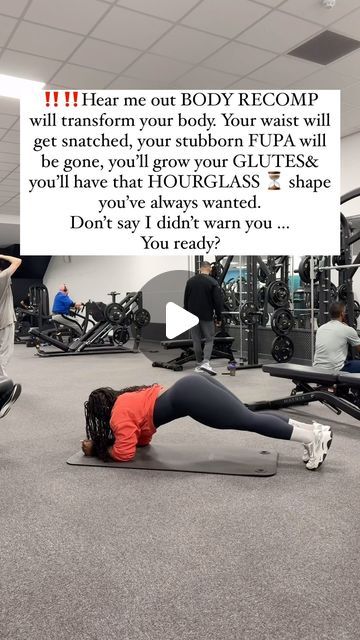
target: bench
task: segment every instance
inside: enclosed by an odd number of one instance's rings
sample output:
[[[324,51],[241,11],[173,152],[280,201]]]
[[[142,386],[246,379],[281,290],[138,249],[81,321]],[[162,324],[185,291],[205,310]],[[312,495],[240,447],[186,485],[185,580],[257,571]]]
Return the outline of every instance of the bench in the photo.
[[[182,349],[181,354],[175,358],[168,361],[159,361],[153,362],[153,367],[156,367],[168,369],[175,371],[182,371],[184,363],[195,361],[195,354],[193,348],[193,343],[191,339],[181,339],[183,340],[162,341],[160,345],[167,350],[174,349]],[[215,336],[211,358],[216,359],[223,358],[229,361],[234,361],[234,357],[232,349],[232,345],[234,341],[234,337],[224,335],[224,336]],[[204,345],[204,340],[201,341]]]
[[[271,376],[291,380],[295,386],[289,396],[273,400],[257,402],[247,405],[253,411],[277,410],[307,404],[318,401],[339,415],[344,412],[360,420],[360,374],[355,374],[343,372],[332,372],[319,367],[311,367],[289,363],[283,364],[267,364],[262,367],[263,371]]]

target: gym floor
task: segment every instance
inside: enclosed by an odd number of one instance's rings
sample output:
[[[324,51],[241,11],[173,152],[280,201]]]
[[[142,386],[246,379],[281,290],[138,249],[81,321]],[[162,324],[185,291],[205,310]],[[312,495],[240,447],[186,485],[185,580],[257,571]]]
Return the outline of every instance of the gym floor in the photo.
[[[83,402],[90,390],[101,385],[124,386],[158,381],[167,386],[184,374],[154,368],[141,354],[35,359],[34,350],[18,345],[8,373],[23,384],[23,395],[8,416],[0,424],[0,515],[2,536],[0,554],[0,598],[1,606],[0,633],[2,640],[239,640],[353,640],[357,635],[360,622],[359,588],[360,584],[359,524],[360,520],[360,427],[348,417],[336,415],[317,404],[303,409],[300,415],[312,416],[334,426],[334,442],[327,460],[319,472],[307,472],[301,460],[302,449],[298,444],[265,439],[249,433],[217,432],[182,419],[162,429],[155,437],[177,442],[190,438],[199,449],[205,437],[215,447],[219,438],[225,438],[234,445],[276,449],[280,456],[277,476],[267,478],[226,476],[67,466],[65,461],[78,450],[84,433]],[[234,378],[218,377],[245,401],[277,397],[291,391],[291,382],[274,379],[258,370],[242,371]],[[215,362],[215,369],[224,370],[223,363]]]

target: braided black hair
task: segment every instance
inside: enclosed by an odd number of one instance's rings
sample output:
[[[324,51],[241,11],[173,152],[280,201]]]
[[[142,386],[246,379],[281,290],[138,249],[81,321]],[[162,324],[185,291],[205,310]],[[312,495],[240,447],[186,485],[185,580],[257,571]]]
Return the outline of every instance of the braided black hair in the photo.
[[[121,394],[140,391],[153,385],[137,386],[129,387],[119,390],[115,390],[109,387],[98,388],[91,392],[88,399],[84,404],[87,438],[93,442],[93,454],[105,462],[108,458],[107,448],[113,446],[115,439],[110,427],[111,413],[116,400]]]

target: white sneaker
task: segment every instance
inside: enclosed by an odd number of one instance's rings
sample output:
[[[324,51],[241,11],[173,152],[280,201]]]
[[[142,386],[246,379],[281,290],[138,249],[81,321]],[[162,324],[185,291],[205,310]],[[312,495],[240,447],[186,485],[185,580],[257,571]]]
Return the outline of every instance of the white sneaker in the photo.
[[[211,366],[209,362],[205,362],[198,366],[196,370],[199,369],[200,372],[204,372],[208,373],[213,376],[217,375],[215,371]]]
[[[309,461],[310,457],[309,444],[304,443],[304,450],[302,459],[305,464]],[[314,429],[326,431],[331,431],[331,427],[327,425],[323,425],[317,422],[313,421],[314,431],[316,430]]]
[[[20,384],[16,383],[15,383],[12,388],[10,396],[7,399],[0,409],[0,418],[1,418],[5,417],[12,407],[16,400],[20,397],[22,388]]]
[[[308,444],[309,450],[309,460],[306,464],[306,468],[309,470],[315,470],[319,468],[326,458],[327,454],[332,442],[332,431],[315,428],[314,431],[314,440]]]

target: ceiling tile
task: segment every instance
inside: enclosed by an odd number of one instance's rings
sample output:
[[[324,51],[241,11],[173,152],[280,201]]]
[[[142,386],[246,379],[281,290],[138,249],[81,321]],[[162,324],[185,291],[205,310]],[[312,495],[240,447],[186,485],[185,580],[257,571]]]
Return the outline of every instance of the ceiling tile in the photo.
[[[130,90],[155,89],[158,87],[158,83],[153,81],[149,79],[143,80],[144,79],[130,78],[122,76],[113,81],[109,86],[108,89]]]
[[[248,73],[265,64],[275,57],[273,54],[242,44],[236,42],[232,42],[227,45],[218,52],[208,58],[204,64],[205,66],[234,74],[238,76],[247,75]]]
[[[141,49],[145,49],[155,42],[158,38],[166,32],[171,25],[171,23],[144,15],[118,7],[113,7],[111,10],[94,30],[92,36],[118,44]]]
[[[106,5],[96,0],[63,0],[56,2],[49,2],[49,0],[32,0],[31,4],[24,17],[24,19],[60,29],[86,34],[90,31],[97,22],[108,9]]]
[[[71,64],[65,64],[63,68],[54,77],[54,82],[65,87],[77,89],[77,88],[88,89],[101,89],[106,87],[108,83],[114,79],[114,74],[96,70]]]
[[[67,85],[52,83],[54,82],[50,82],[49,84],[48,82],[44,88],[44,89],[55,90],[60,89],[58,90],[63,90],[69,87],[65,86]]]
[[[0,13],[3,14],[15,17],[19,17],[23,11],[29,0],[1,0],[0,7]]]
[[[282,0],[253,0],[253,2],[256,2],[260,4],[266,5],[270,7],[275,7],[282,3],[284,1]]]
[[[249,75],[254,79],[265,82],[272,86],[285,86],[307,76],[316,71],[322,68],[320,65],[312,63],[308,63],[292,58],[284,56],[280,56],[275,62],[267,64]]]
[[[14,144],[3,141],[1,141],[0,146],[0,151],[4,153],[6,153],[11,156],[11,159],[13,159],[13,155],[17,155],[16,149],[16,145],[14,148]]]
[[[83,65],[110,72],[119,73],[138,57],[140,52],[137,50],[97,40],[88,37],[84,42],[70,59],[69,62]]]
[[[0,148],[0,165],[7,170],[8,174],[12,169],[14,169],[18,166],[18,162],[15,161],[17,160],[11,159],[13,160],[9,160],[9,156],[6,154],[2,154]]]
[[[0,128],[7,128],[11,126],[15,121],[16,120],[16,116],[12,115],[5,115],[0,113]]]
[[[250,44],[279,53],[283,53],[310,37],[320,30],[320,27],[295,17],[277,11],[273,11],[255,25],[242,34],[238,38],[241,42]]]
[[[183,76],[174,83],[174,87],[181,89],[221,89],[228,86],[238,78],[234,75],[218,71],[213,69],[209,69],[202,67],[196,67]]]
[[[338,20],[354,9],[359,8],[359,0],[339,0],[332,9],[325,8],[320,1],[308,0],[288,0],[281,5],[280,10],[320,24],[326,26]]]
[[[348,75],[351,77],[360,79],[360,50],[356,50],[350,54],[340,59],[335,62],[331,63],[328,68],[332,70],[336,73],[339,73],[344,75]]]
[[[360,82],[352,85],[343,89],[341,93],[342,103],[345,104],[356,107],[360,107]]]
[[[191,68],[190,64],[184,62],[161,57],[150,54],[144,54],[141,58],[128,68],[127,73],[134,78],[147,79],[153,80],[157,82],[159,87],[171,82]]]
[[[71,54],[74,49],[82,40],[81,36],[54,29],[25,22],[21,22],[10,42],[9,48],[45,56],[46,57],[64,60]]]
[[[347,76],[343,76],[340,74],[333,73],[328,67],[312,74],[304,79],[291,84],[291,88],[324,89],[341,89],[353,83],[353,79]]]
[[[246,0],[203,0],[203,2],[181,21],[185,24],[206,31],[232,38],[264,16],[269,10],[265,7]]]
[[[13,51],[7,49],[4,52],[0,60],[0,69],[1,73],[7,74],[34,80],[46,82],[59,69],[61,62],[24,53]]]
[[[0,46],[6,45],[5,44],[12,30],[15,26],[17,22],[14,18],[7,17],[3,16],[1,16],[0,21]]]
[[[118,5],[146,13],[169,20],[176,21],[179,19],[196,4],[197,4],[198,0],[150,0],[118,0]]]
[[[14,196],[17,196],[19,191],[18,188],[13,187],[15,188],[9,190],[4,189],[3,191],[1,188],[0,193],[2,201],[5,201],[5,199],[9,199]]]
[[[9,98],[1,96],[0,99],[0,113],[14,115],[19,116],[20,110],[20,101],[17,99]],[[2,73],[2,69],[0,63],[0,73]]]
[[[356,39],[359,40],[360,38],[360,9],[356,10],[358,11],[353,12],[347,16],[340,20],[332,27],[334,31],[338,32]]]
[[[266,89],[270,88],[274,88],[273,86],[265,83],[261,81],[253,80],[250,78],[243,78],[234,82],[229,88],[232,89],[256,90]]]
[[[14,170],[13,172],[9,174],[9,171],[5,172],[7,171],[2,170],[1,174],[3,179],[1,185],[5,185],[5,188],[8,188],[9,190],[16,191],[19,187],[19,176],[17,176],[17,180],[15,181],[10,181],[11,176],[14,175]]]
[[[214,52],[221,46],[226,43],[225,39],[179,25],[175,27],[158,42],[155,44],[151,51],[160,54],[182,60],[197,63]]]

